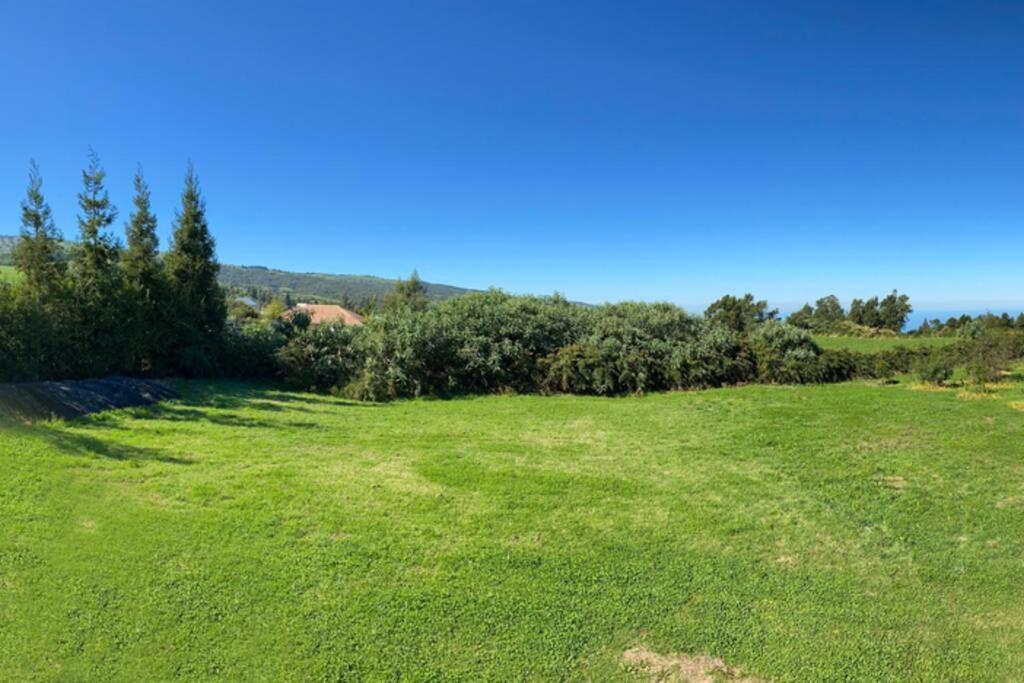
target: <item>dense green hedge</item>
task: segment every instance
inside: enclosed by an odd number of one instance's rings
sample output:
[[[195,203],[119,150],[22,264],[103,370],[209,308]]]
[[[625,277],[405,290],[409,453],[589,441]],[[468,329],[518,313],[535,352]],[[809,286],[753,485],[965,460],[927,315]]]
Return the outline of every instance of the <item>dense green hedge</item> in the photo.
[[[296,387],[337,391],[356,398],[378,400],[430,395],[443,396],[513,391],[616,395],[664,390],[702,388],[749,382],[778,383],[838,382],[857,377],[883,377],[912,370],[918,357],[930,351],[896,349],[876,354],[821,350],[808,332],[770,319],[745,334],[667,304],[624,303],[594,307],[576,306],[559,297],[523,297],[492,291],[467,295],[418,310],[400,308],[371,316],[363,328],[325,325],[313,330],[233,346],[254,351],[254,358],[268,350],[274,353],[277,372]],[[234,334],[258,336],[267,335],[255,325]],[[269,364],[257,361],[249,365],[263,369]]]
[[[872,353],[820,349],[807,331],[773,320],[764,321],[745,334],[668,304],[625,303],[592,307],[577,306],[557,297],[521,297],[490,290],[436,303],[424,309],[400,308],[371,316],[363,328],[326,325],[309,331],[280,335],[262,349],[274,349],[277,372],[296,387],[335,391],[358,399],[383,400],[405,397],[511,392],[537,392],[609,395],[711,387],[743,383],[828,383],[860,378],[886,378],[915,371],[928,382],[949,379],[944,369],[974,363],[993,369],[1022,354],[1020,335],[1007,335],[981,343],[967,341],[946,347],[920,348],[899,347]]]

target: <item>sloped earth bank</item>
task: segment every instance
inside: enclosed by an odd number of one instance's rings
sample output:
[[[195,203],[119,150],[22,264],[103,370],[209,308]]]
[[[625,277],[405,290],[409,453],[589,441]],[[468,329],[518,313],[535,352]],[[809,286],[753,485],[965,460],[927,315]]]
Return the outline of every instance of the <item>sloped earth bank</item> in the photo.
[[[25,423],[51,419],[71,419],[101,411],[147,405],[178,397],[176,392],[164,383],[154,380],[120,377],[111,377],[102,379],[52,382],[0,384],[0,422],[4,419]]]

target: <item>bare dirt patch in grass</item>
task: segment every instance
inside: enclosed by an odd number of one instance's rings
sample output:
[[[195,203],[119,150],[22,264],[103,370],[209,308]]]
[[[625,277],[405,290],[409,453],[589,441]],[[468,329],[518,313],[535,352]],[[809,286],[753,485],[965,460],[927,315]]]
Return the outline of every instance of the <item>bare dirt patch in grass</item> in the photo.
[[[908,485],[906,480],[901,476],[897,475],[881,476],[880,481],[889,488],[900,490],[905,489]]]
[[[676,653],[661,655],[645,647],[635,647],[626,651],[623,656],[624,662],[629,670],[648,675],[652,682],[665,683],[715,683],[719,681],[732,681],[742,683],[758,683],[760,679],[743,676],[739,669],[725,663],[722,659],[706,655],[693,656]]]

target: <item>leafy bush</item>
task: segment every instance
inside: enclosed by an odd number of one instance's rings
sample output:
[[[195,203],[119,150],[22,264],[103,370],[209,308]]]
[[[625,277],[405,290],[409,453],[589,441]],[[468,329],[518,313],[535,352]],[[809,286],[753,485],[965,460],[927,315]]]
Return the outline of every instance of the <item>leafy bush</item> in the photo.
[[[769,321],[757,327],[750,337],[750,345],[756,362],[756,377],[759,381],[774,383],[788,383],[817,382],[820,373],[817,359],[821,351],[810,333],[806,330],[775,321]]]
[[[355,396],[378,400],[409,396],[537,390],[545,374],[544,359],[558,349],[576,341],[584,330],[590,311],[558,297],[515,297],[496,290],[439,302],[421,312],[405,309],[389,311],[370,318],[361,341],[365,362],[361,375],[350,389]]]
[[[280,325],[266,325],[252,320],[240,325],[228,325],[225,331],[221,367],[224,374],[233,377],[249,378],[272,377],[277,374],[277,367],[276,355],[288,341],[288,336]]]
[[[915,373],[920,381],[931,384],[940,385],[952,378],[955,366],[952,355],[947,353],[931,353],[920,356],[915,364]]]
[[[966,373],[968,378],[973,384],[980,385],[996,381],[1012,359],[1020,357],[1022,352],[1021,338],[1019,334],[991,329],[981,329],[968,336],[969,341],[963,349]],[[977,323],[972,323],[971,327],[977,326]]]
[[[324,324],[298,333],[276,350],[277,367],[285,381],[298,388],[320,391],[326,391],[344,387],[356,377],[363,362],[361,350],[358,343],[363,328],[338,324]]]
[[[592,327],[589,333],[577,343],[558,350],[547,359],[548,370],[544,388],[550,391],[604,395],[626,394],[669,389],[719,385],[742,380],[749,372],[743,358],[743,349],[735,333],[720,326],[689,315],[677,307],[667,304],[624,303],[603,306],[591,312]]]

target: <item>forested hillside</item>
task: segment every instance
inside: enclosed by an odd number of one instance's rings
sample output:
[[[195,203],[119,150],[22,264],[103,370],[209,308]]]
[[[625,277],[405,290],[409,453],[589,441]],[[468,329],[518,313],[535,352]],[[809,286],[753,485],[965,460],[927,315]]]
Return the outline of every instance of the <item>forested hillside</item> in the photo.
[[[232,287],[268,289],[276,293],[289,293],[296,299],[308,298],[327,299],[357,303],[373,300],[382,300],[395,286],[395,280],[363,275],[336,275],[312,273],[297,273],[272,269],[260,266],[235,266],[222,264],[219,279],[223,285]],[[463,294],[471,290],[442,284],[425,283],[427,298],[435,300],[442,300]]]
[[[314,273],[297,273],[267,268],[262,266],[238,266],[221,264],[219,279],[222,285],[245,289],[254,288],[269,290],[275,294],[289,293],[295,299],[311,298],[321,300],[346,301],[357,304],[374,300],[381,301],[394,287],[396,280],[363,275],[338,275]],[[463,294],[472,290],[441,284],[425,283],[427,297],[432,300],[442,300]],[[18,237],[11,235],[0,235],[0,265],[10,265],[12,261],[12,252]]]
[[[0,235],[0,265],[11,265],[12,261],[12,254],[17,238],[14,236]]]

